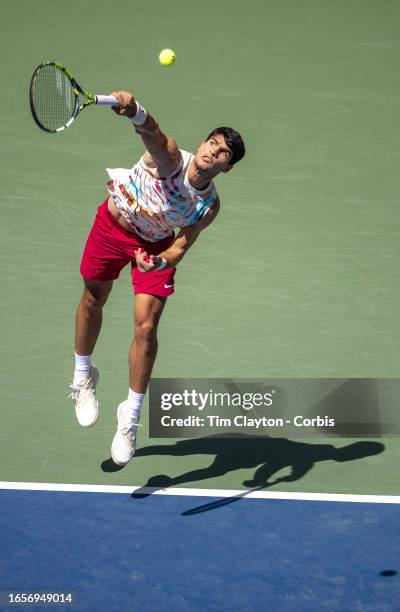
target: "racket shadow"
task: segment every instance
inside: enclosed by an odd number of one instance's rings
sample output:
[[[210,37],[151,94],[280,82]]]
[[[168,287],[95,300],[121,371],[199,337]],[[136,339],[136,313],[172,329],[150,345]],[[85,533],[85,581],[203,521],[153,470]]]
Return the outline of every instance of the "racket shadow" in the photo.
[[[182,516],[190,516],[217,509],[237,502],[242,500],[251,493],[262,490],[276,483],[276,482],[267,485],[261,486],[251,490],[245,491],[242,493],[235,496],[214,501],[194,508],[181,513]]]

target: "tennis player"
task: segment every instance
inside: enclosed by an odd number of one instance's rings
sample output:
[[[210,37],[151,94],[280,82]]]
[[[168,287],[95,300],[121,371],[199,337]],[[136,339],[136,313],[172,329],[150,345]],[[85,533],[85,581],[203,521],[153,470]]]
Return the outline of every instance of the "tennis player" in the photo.
[[[157,351],[157,327],[168,297],[174,293],[174,279],[176,267],[202,231],[214,221],[220,209],[220,201],[212,179],[222,172],[226,173],[245,155],[245,147],[240,134],[232,128],[224,127],[214,129],[200,145],[195,155],[179,148],[174,140],[163,133],[154,119],[130,92],[121,91],[112,93],[120,101],[114,112],[129,119],[145,145],[145,153],[131,169],[107,169],[109,175],[108,188],[109,196],[99,207],[83,253],[80,270],[84,283],[83,295],[77,309],[76,320],[75,369],[71,396],[75,401],[76,416],[80,425],[86,427],[94,425],[98,417],[98,404],[96,389],[99,377],[98,369],[92,363],[92,356],[102,323],[102,312],[115,280],[126,265],[131,264],[131,277],[135,296],[134,311],[134,335],[129,354],[129,397],[119,405],[117,411],[117,431],[112,442],[111,453],[114,463],[126,465],[135,453],[137,427]],[[175,236],[173,228],[181,228]]]

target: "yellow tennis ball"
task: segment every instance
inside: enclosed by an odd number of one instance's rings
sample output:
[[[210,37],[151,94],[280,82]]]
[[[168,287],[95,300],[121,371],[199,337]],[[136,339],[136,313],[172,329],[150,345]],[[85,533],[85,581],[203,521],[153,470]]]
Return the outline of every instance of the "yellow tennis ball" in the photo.
[[[164,66],[171,66],[175,63],[176,56],[174,51],[170,49],[164,49],[160,52],[159,57],[159,62]]]

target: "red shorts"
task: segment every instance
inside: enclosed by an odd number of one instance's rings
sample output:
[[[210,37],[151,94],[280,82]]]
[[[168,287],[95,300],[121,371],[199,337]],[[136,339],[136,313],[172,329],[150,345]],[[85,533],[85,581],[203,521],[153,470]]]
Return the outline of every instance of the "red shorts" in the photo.
[[[174,236],[155,242],[145,241],[136,234],[125,229],[112,215],[108,209],[108,198],[99,207],[95,220],[84,249],[80,269],[80,273],[85,279],[95,281],[107,281],[116,279],[127,264],[131,262],[131,275],[134,293],[139,294],[144,293],[163,297],[171,295],[174,291],[174,281],[175,269],[170,269],[145,273],[140,272],[136,266],[135,255],[135,250],[142,248],[150,255],[156,255],[167,249],[173,241]]]

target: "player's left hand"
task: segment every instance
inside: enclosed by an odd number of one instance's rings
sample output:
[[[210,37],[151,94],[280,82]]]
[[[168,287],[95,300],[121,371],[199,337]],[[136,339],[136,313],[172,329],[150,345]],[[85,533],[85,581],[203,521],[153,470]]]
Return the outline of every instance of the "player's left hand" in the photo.
[[[150,272],[156,269],[161,262],[161,258],[152,255],[150,256],[142,249],[140,248],[135,251],[136,259],[136,263],[138,268],[140,272],[146,273]]]

